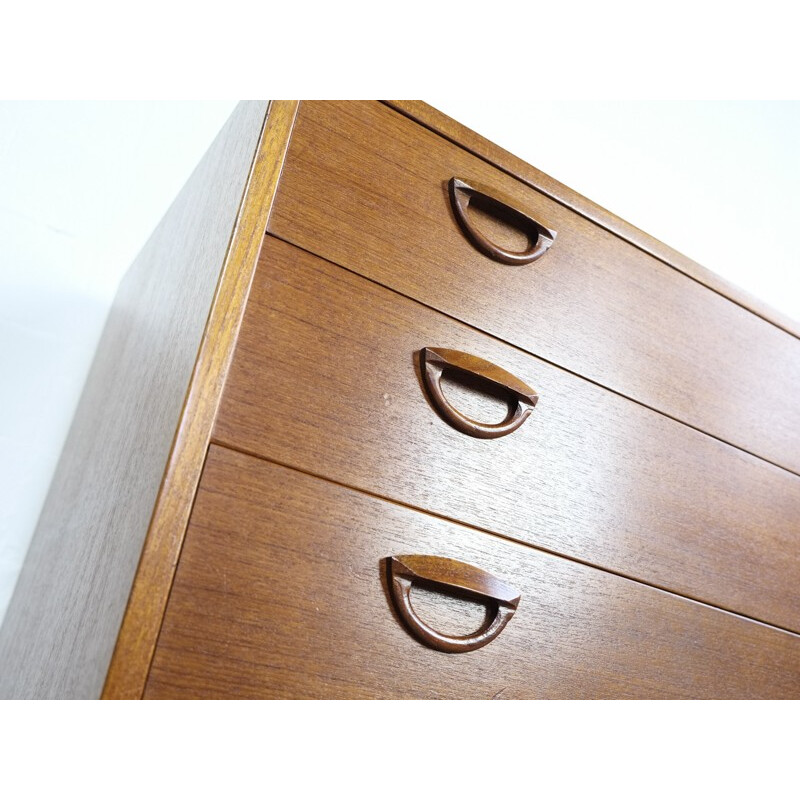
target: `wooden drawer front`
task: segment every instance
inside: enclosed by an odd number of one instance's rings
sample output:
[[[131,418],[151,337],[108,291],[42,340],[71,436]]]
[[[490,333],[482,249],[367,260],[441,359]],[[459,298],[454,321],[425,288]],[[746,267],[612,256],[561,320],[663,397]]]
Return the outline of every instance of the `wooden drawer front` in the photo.
[[[625,395],[775,463],[800,473],[800,344],[798,340],[379,103],[302,103],[269,226],[270,232]],[[539,222],[557,232],[556,242],[541,259],[526,267],[506,266],[483,255],[469,243],[454,220],[445,184],[454,176],[495,189]]]
[[[563,554],[784,627],[800,630],[800,558],[800,481],[798,477],[631,402],[283,242],[268,238],[263,249],[213,435],[214,441]],[[444,347],[471,353],[503,367],[539,392],[539,401],[529,419],[514,433],[495,440],[472,438],[451,427],[431,408],[413,357],[423,347]],[[451,384],[446,390],[466,412],[477,392]],[[505,405],[472,412],[481,419],[503,418]]]
[[[800,697],[800,638],[621,578],[448,522],[248,456],[211,447],[146,689],[146,697],[422,698],[645,697]],[[470,653],[448,654],[421,645],[404,630],[388,598],[383,558],[410,553],[445,556],[473,564],[505,580],[522,593],[517,612],[494,642]],[[467,632],[481,623],[474,610],[440,593],[411,593],[422,617],[451,633]]]

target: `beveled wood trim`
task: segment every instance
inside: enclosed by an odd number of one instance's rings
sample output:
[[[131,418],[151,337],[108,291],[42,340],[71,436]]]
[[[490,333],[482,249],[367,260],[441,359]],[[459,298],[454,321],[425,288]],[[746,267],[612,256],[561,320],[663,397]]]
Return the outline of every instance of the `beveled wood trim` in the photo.
[[[273,101],[270,105],[216,292],[155,507],[103,692],[103,699],[134,699],[142,696],[210,439],[210,434],[235,344],[246,301],[298,107],[298,101]]]
[[[795,337],[800,338],[800,322],[772,308],[764,302],[620,218],[517,157],[422,101],[386,100],[383,103],[473,154],[481,158],[601,227],[731,301]]]

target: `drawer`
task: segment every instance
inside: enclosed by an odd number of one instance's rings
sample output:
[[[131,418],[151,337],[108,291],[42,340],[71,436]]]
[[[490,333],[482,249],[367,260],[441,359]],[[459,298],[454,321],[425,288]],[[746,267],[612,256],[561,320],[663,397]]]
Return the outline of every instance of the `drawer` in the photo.
[[[800,341],[476,157],[378,103],[305,102],[301,105],[269,225],[270,232],[654,409],[795,472],[800,470]],[[446,187],[453,176],[509,199],[515,208],[558,233],[555,242],[542,258],[526,266],[507,266],[480,253],[465,237],[455,219]],[[515,229],[476,209],[474,223],[509,249],[521,248],[508,238]]]
[[[618,577],[436,518],[242,454],[211,447],[148,679],[145,697],[293,698],[800,697],[800,638]],[[448,653],[424,645],[405,630],[389,592],[385,559],[411,553],[458,559],[489,572],[521,593],[517,611],[496,638],[472,652]],[[449,636],[464,635],[494,616],[495,608],[412,583],[411,602],[420,619]]]
[[[800,630],[800,558],[800,478],[606,390],[288,244],[268,237],[261,254],[213,434],[213,441],[560,554],[783,627]],[[495,439],[474,438],[452,427],[431,406],[415,356],[424,347],[453,348],[493,362],[534,388],[540,396],[531,416],[514,433]],[[488,391],[484,381],[445,380],[445,391],[457,407],[477,418],[499,421],[506,413],[506,401]]]

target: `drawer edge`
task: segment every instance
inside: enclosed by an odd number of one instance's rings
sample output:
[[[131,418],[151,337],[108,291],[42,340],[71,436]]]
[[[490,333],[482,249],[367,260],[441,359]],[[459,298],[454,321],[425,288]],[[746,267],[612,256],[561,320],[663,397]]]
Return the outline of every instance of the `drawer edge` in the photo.
[[[384,104],[447,140],[531,187],[572,211],[732,302],[796,338],[800,338],[800,322],[774,309],[761,300],[607,210],[424,102],[403,100],[383,100]]]

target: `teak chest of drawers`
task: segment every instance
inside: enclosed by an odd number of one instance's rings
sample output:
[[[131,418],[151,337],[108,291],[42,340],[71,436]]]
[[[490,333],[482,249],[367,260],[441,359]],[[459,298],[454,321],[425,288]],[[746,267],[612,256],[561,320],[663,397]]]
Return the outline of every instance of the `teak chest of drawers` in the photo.
[[[694,264],[419,102],[283,102],[242,104],[134,266],[120,291],[0,638],[2,696],[299,698],[800,697],[800,329]]]

